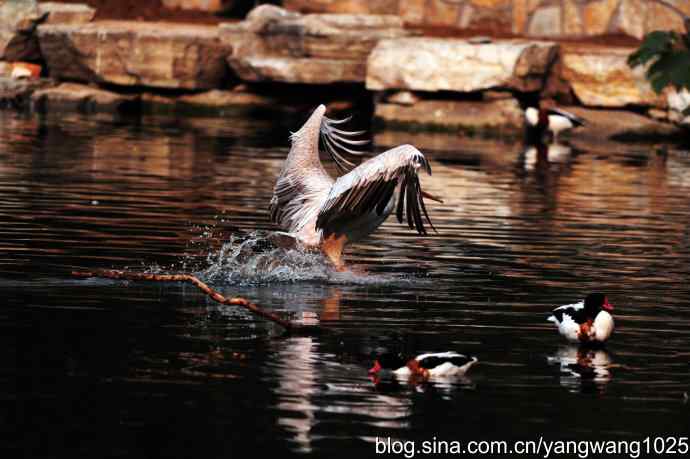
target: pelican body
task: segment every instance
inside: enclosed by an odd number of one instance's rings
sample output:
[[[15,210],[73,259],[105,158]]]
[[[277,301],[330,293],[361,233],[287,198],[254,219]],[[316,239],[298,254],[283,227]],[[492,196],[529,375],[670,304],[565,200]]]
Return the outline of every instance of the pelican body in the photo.
[[[307,248],[319,248],[338,269],[343,269],[342,253],[346,244],[363,239],[377,229],[394,210],[400,223],[406,213],[408,226],[422,235],[427,234],[421,217],[422,211],[432,229],[422,196],[438,199],[421,190],[418,174],[420,168],[431,174],[430,166],[423,154],[411,145],[398,146],[363,162],[357,167],[340,151],[356,155],[362,154],[348,147],[368,142],[352,138],[362,133],[345,131],[334,127],[348,120],[333,120],[325,117],[325,105],[319,105],[300,130],[291,135],[291,148],[274,188],[269,210],[272,221],[289,233]],[[330,176],[321,163],[319,155],[320,140],[340,170],[347,173],[335,179]]]

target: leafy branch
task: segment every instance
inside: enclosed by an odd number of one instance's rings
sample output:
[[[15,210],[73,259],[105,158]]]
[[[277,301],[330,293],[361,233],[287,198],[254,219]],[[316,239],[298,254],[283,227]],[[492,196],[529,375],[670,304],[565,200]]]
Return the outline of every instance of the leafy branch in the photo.
[[[632,68],[639,66],[647,66],[645,74],[653,90],[658,94],[665,88],[670,86],[677,90],[686,89],[690,91],[690,17],[686,16],[680,9],[662,0],[653,0],[654,2],[665,6],[683,17],[686,31],[682,33],[674,31],[654,31],[647,34],[639,48],[627,58],[628,65]],[[684,110],[684,115],[690,115],[690,106]]]

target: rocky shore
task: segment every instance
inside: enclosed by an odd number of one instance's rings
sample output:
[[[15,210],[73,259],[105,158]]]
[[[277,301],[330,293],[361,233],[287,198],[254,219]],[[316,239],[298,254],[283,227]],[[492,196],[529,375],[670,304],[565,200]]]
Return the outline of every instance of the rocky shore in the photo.
[[[268,4],[256,7],[242,21],[200,24],[119,20],[94,20],[96,11],[86,5],[12,0],[0,0],[0,106],[40,111],[131,112],[146,110],[207,110],[219,111],[256,107],[287,108],[326,101],[334,108],[345,108],[354,100],[370,104],[377,122],[396,128],[421,130],[430,129],[509,136],[523,131],[523,107],[538,103],[563,105],[593,122],[577,133],[580,137],[626,139],[686,136],[690,118],[680,114],[690,103],[690,94],[668,91],[658,96],[651,90],[640,69],[631,70],[625,61],[635,46],[560,39],[546,29],[539,33],[528,32],[545,22],[530,13],[527,33],[499,38],[482,36],[446,37],[431,36],[420,28],[412,27],[404,14],[341,13],[300,13],[300,2],[286,2],[292,11]],[[618,11],[616,28],[631,23]],[[619,0],[628,6],[635,1]]]

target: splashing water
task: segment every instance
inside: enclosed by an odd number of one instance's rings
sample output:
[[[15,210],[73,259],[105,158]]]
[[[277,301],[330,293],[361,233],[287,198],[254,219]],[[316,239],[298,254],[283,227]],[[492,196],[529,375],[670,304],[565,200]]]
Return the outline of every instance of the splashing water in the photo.
[[[275,283],[289,283],[315,281],[333,283],[378,284],[402,280],[396,277],[356,273],[349,271],[342,272],[336,271],[320,252],[307,250],[298,246],[288,248],[276,246],[273,232],[256,231],[244,236],[232,235],[229,241],[218,250],[208,254],[206,260],[208,267],[196,274],[210,282],[234,285],[253,285]]]

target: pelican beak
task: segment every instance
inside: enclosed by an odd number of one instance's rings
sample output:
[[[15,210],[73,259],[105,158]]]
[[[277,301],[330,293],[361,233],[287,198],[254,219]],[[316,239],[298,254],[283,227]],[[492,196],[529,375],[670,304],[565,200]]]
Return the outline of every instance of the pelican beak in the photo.
[[[440,198],[435,196],[427,192],[422,190],[421,193],[423,197],[443,204],[445,202]]]

